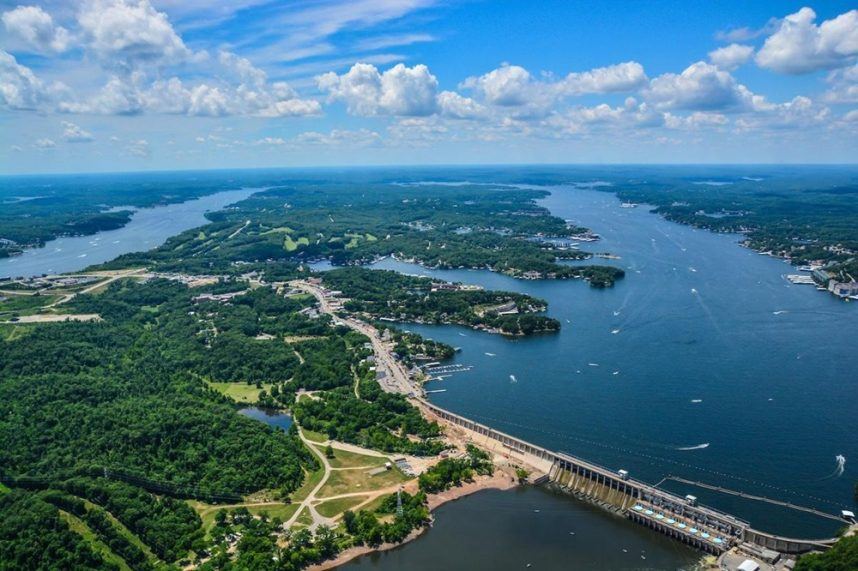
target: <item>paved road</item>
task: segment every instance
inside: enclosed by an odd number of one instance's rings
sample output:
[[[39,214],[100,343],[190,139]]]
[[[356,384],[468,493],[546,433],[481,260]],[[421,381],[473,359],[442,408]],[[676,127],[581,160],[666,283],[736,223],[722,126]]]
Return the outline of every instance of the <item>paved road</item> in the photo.
[[[329,525],[334,521],[319,514],[312,503],[318,499],[316,496],[320,490],[324,487],[331,474],[332,468],[327,458],[304,436],[303,431],[299,429],[298,433],[305,446],[318,458],[324,469],[324,474],[318,483],[308,494],[300,504],[298,508],[290,518],[285,523],[285,527],[289,528],[294,525],[302,512],[307,509],[312,519],[311,530],[315,530],[319,525],[324,524]]]
[[[379,379],[380,386],[387,391],[413,396],[421,394],[423,389],[417,384],[411,381],[407,372],[398,360],[393,357],[391,348],[384,343],[374,327],[357,319],[337,316],[322,288],[301,280],[290,282],[291,286],[311,294],[319,301],[321,312],[334,316],[335,322],[345,325],[367,336],[371,341],[376,360],[377,371],[384,371],[386,377]]]

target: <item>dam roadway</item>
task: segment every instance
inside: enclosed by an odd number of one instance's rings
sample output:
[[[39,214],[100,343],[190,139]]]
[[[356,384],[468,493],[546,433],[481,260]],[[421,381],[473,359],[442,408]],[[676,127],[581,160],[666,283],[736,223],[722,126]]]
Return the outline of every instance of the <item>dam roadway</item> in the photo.
[[[750,523],[727,513],[699,504],[693,496],[683,497],[635,479],[624,469],[613,470],[564,453],[549,450],[449,411],[423,398],[423,389],[394,356],[373,326],[355,318],[338,315],[344,301],[318,283],[296,280],[291,286],[313,295],[318,301],[321,312],[332,315],[335,321],[362,333],[370,339],[376,356],[377,366],[386,373],[380,383],[385,390],[405,395],[428,417],[459,433],[461,437],[488,451],[520,464],[530,472],[529,481],[536,483],[549,482],[574,495],[622,515],[631,520],[711,554],[720,555],[735,547],[755,558],[766,559],[766,551],[787,555],[793,555],[829,548],[838,538],[814,539],[788,538],[753,529]],[[817,510],[784,504],[811,513]]]

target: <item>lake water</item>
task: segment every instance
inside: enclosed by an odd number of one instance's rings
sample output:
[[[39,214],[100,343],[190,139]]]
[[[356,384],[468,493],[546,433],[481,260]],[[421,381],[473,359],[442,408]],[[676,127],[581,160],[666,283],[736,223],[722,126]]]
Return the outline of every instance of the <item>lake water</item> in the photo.
[[[48,242],[44,247],[27,249],[21,255],[0,259],[0,277],[34,276],[79,271],[91,265],[102,263],[129,252],[148,250],[160,246],[170,237],[189,229],[208,223],[204,213],[218,210],[246,198],[260,189],[245,188],[236,190],[220,192],[181,203],[142,209],[126,208],[134,211],[131,220],[124,227],[87,236],[58,238]]]
[[[525,487],[509,491],[485,491],[441,506],[435,513],[436,519],[433,527],[417,540],[392,550],[361,557],[341,568],[350,570],[373,569],[432,571],[444,569],[488,569],[499,571],[525,569],[529,563],[534,570],[559,569],[611,571],[653,569],[692,569],[702,555],[680,543],[652,532],[627,520],[544,488]]]
[[[286,432],[290,427],[294,423],[290,415],[275,410],[265,409],[257,407],[247,407],[239,410],[239,414],[267,424],[270,426],[278,428]]]
[[[406,328],[461,348],[454,360],[474,368],[426,387],[447,391],[429,395],[441,406],[549,448],[570,453],[614,469],[625,468],[635,477],[655,484],[667,474],[814,507],[835,514],[854,507],[852,487],[858,476],[858,415],[854,414],[858,397],[858,352],[854,334],[858,320],[858,303],[844,303],[809,286],[790,285],[782,276],[795,270],[785,263],[739,247],[735,235],[719,235],[666,221],[643,207],[625,210],[611,193],[560,187],[542,202],[556,215],[585,225],[604,237],[587,248],[593,251],[609,251],[622,257],[614,262],[628,273],[613,289],[597,290],[580,281],[524,281],[485,271],[431,270],[387,259],[374,266],[531,294],[549,300],[548,314],[562,321],[561,333],[515,340],[459,327],[410,325]],[[749,520],[757,528],[797,537],[833,535],[839,523],[667,481],[664,488],[697,495],[703,502]],[[847,457],[843,473],[838,475],[836,455]]]

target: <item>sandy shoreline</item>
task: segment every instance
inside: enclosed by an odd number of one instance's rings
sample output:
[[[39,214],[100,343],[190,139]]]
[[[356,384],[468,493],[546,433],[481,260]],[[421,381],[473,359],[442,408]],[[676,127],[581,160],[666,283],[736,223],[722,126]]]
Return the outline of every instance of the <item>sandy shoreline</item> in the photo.
[[[492,489],[501,490],[509,490],[517,485],[513,477],[497,468],[492,477],[478,477],[473,481],[440,493],[431,495],[427,497],[428,508],[433,511],[444,504],[475,493],[480,491]],[[417,538],[430,528],[427,526],[413,531],[402,543],[392,544],[387,543],[374,548],[363,546],[353,547],[343,551],[336,558],[308,567],[308,571],[321,571],[333,569],[363,555],[389,550],[405,544]]]

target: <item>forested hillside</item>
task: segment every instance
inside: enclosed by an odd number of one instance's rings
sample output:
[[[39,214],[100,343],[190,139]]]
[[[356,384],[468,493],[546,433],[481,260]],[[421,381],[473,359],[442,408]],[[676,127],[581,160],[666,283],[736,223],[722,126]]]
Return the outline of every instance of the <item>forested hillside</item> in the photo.
[[[104,266],[112,268],[148,265],[164,270],[241,272],[256,268],[275,280],[280,268],[270,262],[300,262],[326,258],[338,265],[365,263],[386,254],[414,260],[429,266],[490,269],[517,277],[584,278],[597,287],[609,286],[624,275],[622,269],[606,266],[560,264],[559,260],[589,258],[589,253],[532,239],[536,237],[569,237],[587,229],[568,224],[535,203],[546,191],[470,186],[432,189],[385,184],[355,185],[331,182],[311,184],[305,182],[262,191],[228,210],[208,215],[213,222],[202,229],[184,232],[153,252],[125,255]]]

